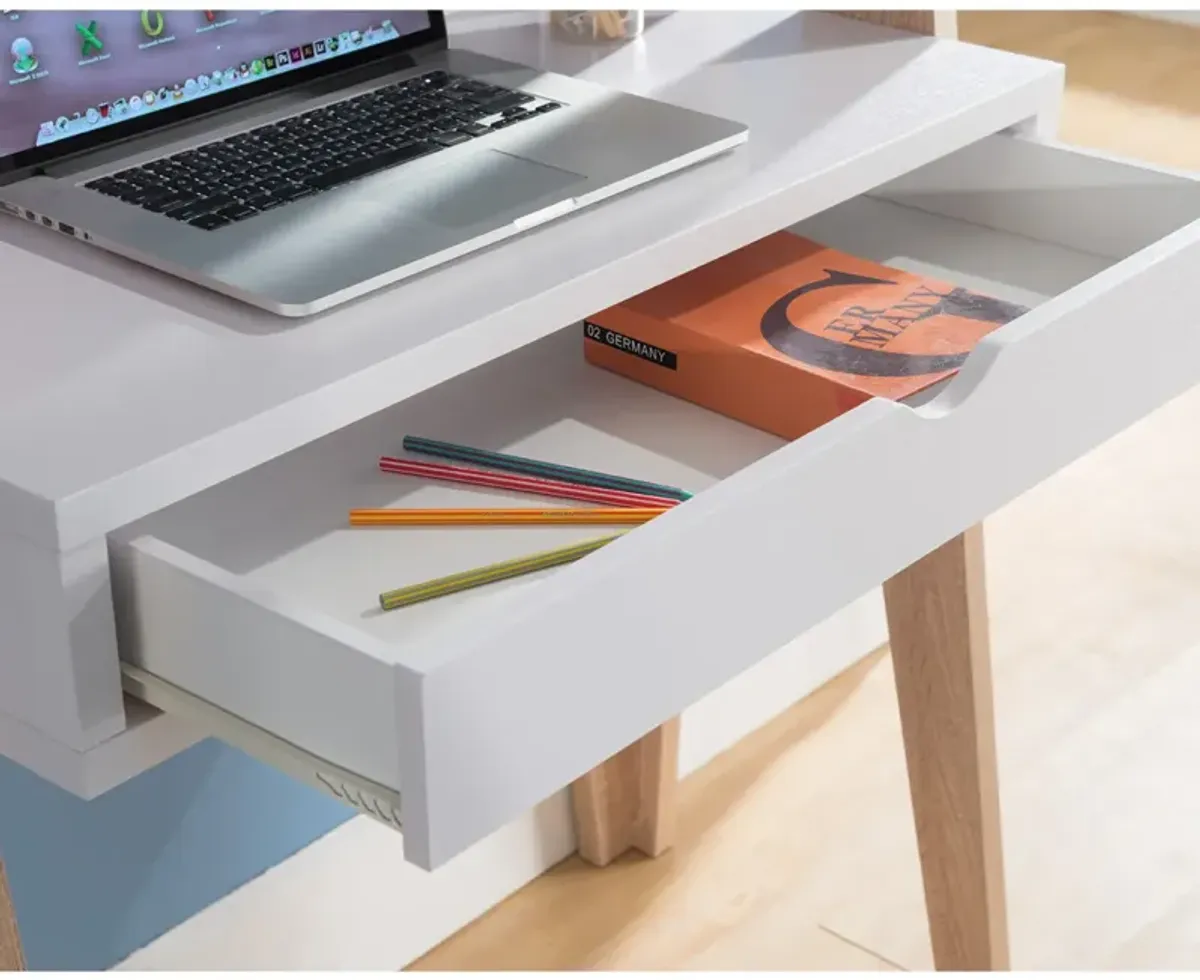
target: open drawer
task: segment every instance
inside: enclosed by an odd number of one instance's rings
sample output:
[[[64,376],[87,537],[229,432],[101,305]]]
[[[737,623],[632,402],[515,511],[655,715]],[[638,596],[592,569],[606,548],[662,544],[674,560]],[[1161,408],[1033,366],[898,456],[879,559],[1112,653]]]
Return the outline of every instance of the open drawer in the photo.
[[[427,868],[440,864],[1192,383],[1200,374],[1200,334],[1185,300],[1200,274],[1200,224],[1200,186],[1190,178],[999,135],[807,222],[797,230],[823,242],[1034,305],[1033,311],[989,336],[952,381],[914,405],[874,400],[790,444],[584,364],[580,329],[565,330],[141,521],[110,536],[119,636],[130,691],[168,710],[200,715],[215,733],[402,828],[409,859]],[[408,432],[626,474],[702,493],[573,566],[384,614],[374,608],[380,590],[601,533],[588,528],[350,529],[345,514],[352,507],[497,504],[501,495],[381,474],[374,465],[379,454],[396,453]]]

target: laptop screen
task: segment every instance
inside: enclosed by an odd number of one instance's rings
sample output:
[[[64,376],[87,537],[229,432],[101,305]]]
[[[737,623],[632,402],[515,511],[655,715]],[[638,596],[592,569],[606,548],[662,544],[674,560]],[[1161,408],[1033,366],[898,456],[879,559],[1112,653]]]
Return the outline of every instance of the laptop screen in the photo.
[[[431,23],[428,12],[282,10],[278,11],[40,11],[0,11],[0,159],[41,147],[70,150],[72,140],[125,122],[155,116],[168,123],[182,108],[223,93],[244,89],[249,97],[264,81],[323,62],[334,61],[429,30]]]

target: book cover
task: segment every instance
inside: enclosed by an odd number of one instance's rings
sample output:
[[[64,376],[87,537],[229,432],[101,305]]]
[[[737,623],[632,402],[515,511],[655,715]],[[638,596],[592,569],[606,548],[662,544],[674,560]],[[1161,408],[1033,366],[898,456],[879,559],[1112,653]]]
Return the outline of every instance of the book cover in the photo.
[[[591,317],[584,323],[585,355],[590,362],[789,439],[796,438],[873,396],[901,400],[956,372],[982,336],[1026,312],[1027,308],[948,283],[857,257],[782,231]]]

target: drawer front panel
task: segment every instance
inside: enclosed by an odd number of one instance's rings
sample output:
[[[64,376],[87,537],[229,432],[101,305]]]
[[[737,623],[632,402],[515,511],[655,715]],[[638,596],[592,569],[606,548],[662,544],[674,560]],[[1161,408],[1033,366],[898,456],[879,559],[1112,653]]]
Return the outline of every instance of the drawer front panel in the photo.
[[[424,754],[429,770],[429,805],[449,849],[484,832],[481,807],[446,812],[451,800],[473,799],[511,815],[678,712],[782,644],[1190,387],[1200,372],[1200,325],[1178,307],[1200,273],[1200,225],[1191,223],[989,335],[943,392],[919,408],[877,401],[867,404],[734,475],[682,507],[557,577],[523,604],[478,626],[467,623],[445,641],[446,657],[426,677]],[[1171,184],[1179,223],[1200,212],[1195,184],[1188,179],[1147,170],[1145,185]],[[1096,172],[1097,156],[1059,148],[1058,171],[1077,167],[1083,188]],[[1144,323],[1154,340],[1140,344]]]
[[[392,694],[394,666],[373,653],[372,640],[330,618],[251,585],[243,579],[162,541],[144,536],[127,542],[113,540],[110,547],[121,659],[291,743],[315,750],[317,756],[338,764],[351,759],[356,774],[384,785],[398,786],[396,710]]]

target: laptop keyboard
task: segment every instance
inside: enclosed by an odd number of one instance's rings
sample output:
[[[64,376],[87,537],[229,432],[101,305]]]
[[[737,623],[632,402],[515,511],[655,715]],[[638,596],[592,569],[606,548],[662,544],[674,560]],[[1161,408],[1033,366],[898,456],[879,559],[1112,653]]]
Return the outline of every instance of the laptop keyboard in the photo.
[[[284,205],[558,109],[561,105],[524,93],[440,71],[435,71],[86,183],[87,188],[204,230],[216,230]]]

